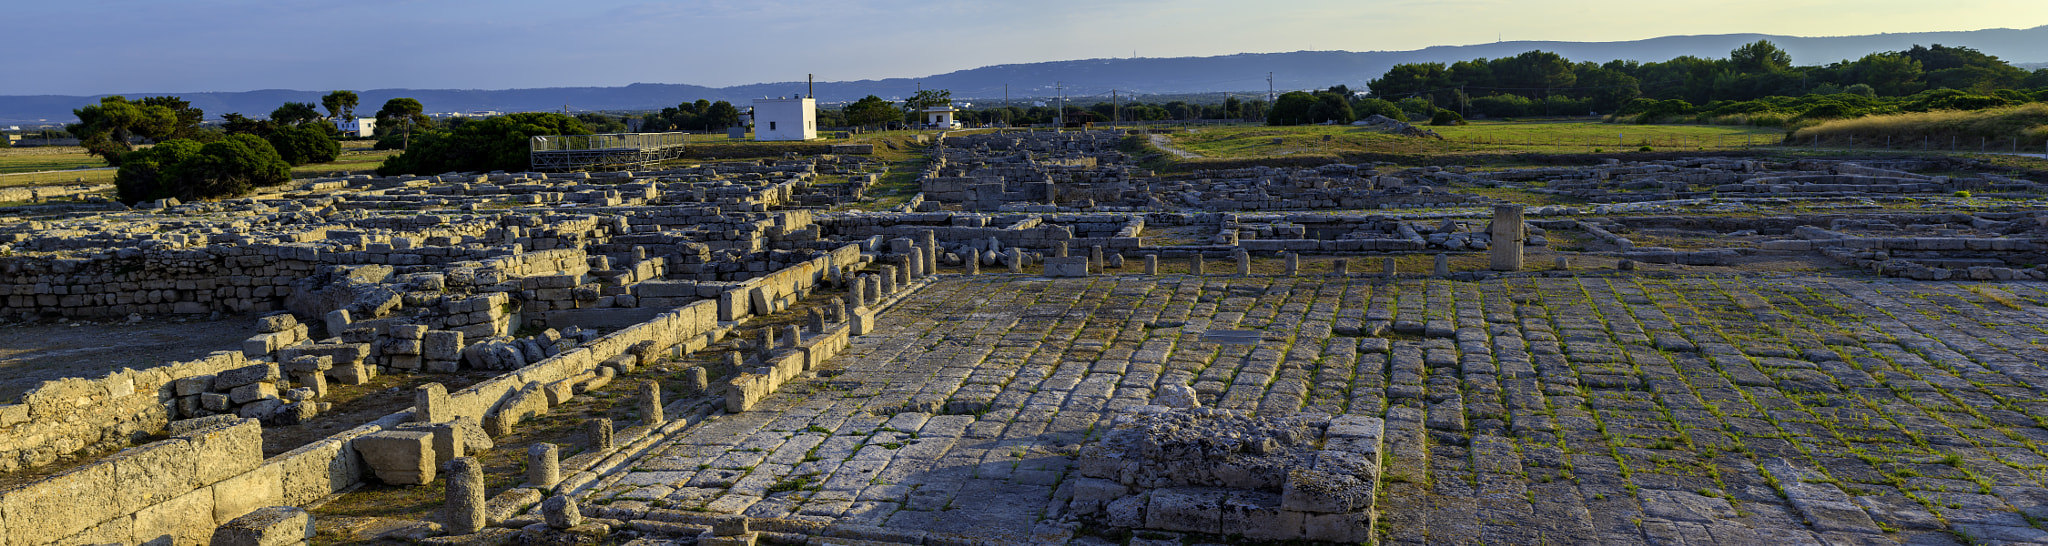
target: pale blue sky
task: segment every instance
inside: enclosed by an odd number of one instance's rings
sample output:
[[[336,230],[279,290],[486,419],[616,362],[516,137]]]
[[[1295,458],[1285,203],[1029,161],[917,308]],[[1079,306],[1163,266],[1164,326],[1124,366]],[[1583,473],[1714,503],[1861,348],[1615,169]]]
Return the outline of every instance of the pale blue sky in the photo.
[[[915,77],[989,65],[1107,57],[1168,57],[1307,50],[1406,50],[1507,40],[1620,41],[1671,35],[1747,33],[1818,36],[2035,27],[2048,23],[2048,2],[2025,0],[1934,2],[1923,0],[1745,0],[1698,2],[1595,0],[1556,2],[1521,0],[1112,0],[840,0],[825,2],[780,0],[657,2],[624,0],[154,0],[9,1],[0,11],[0,95],[48,94],[405,88],[487,89],[673,83],[719,86],[800,79],[812,72],[822,81]]]

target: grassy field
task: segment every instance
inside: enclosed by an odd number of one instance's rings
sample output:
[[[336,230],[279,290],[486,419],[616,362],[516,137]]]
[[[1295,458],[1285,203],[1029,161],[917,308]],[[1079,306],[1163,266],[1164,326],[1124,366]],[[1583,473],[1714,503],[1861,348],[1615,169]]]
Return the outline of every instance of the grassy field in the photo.
[[[0,148],[0,187],[16,187],[82,184],[111,184],[117,171],[106,167],[105,162],[88,154],[81,147],[38,147],[34,148]],[[370,173],[387,158],[398,152],[385,150],[350,149],[353,143],[345,143],[342,155],[334,162],[304,165],[292,168],[293,178],[308,178]],[[87,170],[65,170],[82,168]]]

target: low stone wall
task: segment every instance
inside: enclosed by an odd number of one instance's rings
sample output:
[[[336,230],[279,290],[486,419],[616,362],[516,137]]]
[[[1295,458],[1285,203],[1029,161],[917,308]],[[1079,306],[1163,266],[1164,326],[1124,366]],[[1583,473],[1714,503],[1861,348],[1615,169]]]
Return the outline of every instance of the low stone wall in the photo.
[[[166,428],[176,393],[175,383],[181,379],[210,375],[247,365],[241,351],[220,351],[198,360],[172,363],[144,370],[121,370],[97,379],[69,378],[50,381],[25,394],[21,403],[0,405],[0,473],[48,464],[74,453],[120,447]]]
[[[217,526],[256,509],[279,503],[284,497],[284,465],[262,460],[262,428],[254,420],[236,420],[126,450],[113,456],[0,493],[0,535],[9,546],[52,544],[204,544]]]

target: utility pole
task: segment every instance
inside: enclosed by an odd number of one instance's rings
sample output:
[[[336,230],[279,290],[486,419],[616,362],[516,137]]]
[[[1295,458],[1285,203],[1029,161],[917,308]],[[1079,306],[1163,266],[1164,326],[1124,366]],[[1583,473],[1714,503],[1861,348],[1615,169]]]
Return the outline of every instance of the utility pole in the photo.
[[[1009,97],[1007,84],[1004,84],[1004,125],[1007,129],[1011,124],[1010,113],[1008,106]]]
[[[1275,99],[1274,96],[1273,77],[1273,73],[1269,72],[1267,80],[1269,84],[1268,104],[1272,103]]]
[[[1064,127],[1064,101],[1063,82],[1056,81],[1056,89],[1058,92],[1058,105],[1056,113],[1056,132],[1062,131]]]
[[[1120,120],[1120,104],[1118,100],[1117,90],[1112,89],[1112,102],[1113,106],[1112,113],[1112,121],[1111,126],[1115,128]]]

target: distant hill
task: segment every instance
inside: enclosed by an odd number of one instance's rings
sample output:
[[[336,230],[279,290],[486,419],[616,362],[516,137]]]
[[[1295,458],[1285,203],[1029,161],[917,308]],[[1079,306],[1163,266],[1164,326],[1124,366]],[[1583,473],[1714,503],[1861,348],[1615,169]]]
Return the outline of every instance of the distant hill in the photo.
[[[1791,54],[1796,65],[1817,65],[1856,59],[1873,52],[1905,50],[1915,45],[1967,46],[2034,69],[2048,64],[2048,26],[2030,28],[1834,37],[1797,37],[1755,34],[1673,36],[1623,42],[1516,41],[1462,46],[1441,46],[1409,51],[1309,51],[1200,57],[1090,59],[990,66],[923,77],[817,83],[818,98],[824,102],[848,102],[870,94],[892,99],[910,95],[917,87],[950,89],[954,98],[985,102],[1004,97],[1006,83],[1011,99],[1048,98],[1064,92],[1069,99],[1090,102],[1107,99],[1110,92],[1149,94],[1224,92],[1264,93],[1270,71],[1273,89],[1283,91],[1343,84],[1358,88],[1396,64],[1507,57],[1531,50],[1553,51],[1573,60],[1603,62],[1615,59],[1662,61],[1681,56],[1724,58],[1738,46],[1767,38]],[[583,110],[648,110],[697,99],[734,101],[744,107],[748,99],[804,93],[805,82],[776,82],[716,88],[682,84],[635,84],[622,87],[586,87],[491,90],[378,89],[361,91],[362,115],[372,114],[389,97],[411,97],[420,100],[430,112]],[[227,111],[262,117],[286,101],[316,102],[325,91],[262,90],[241,92],[125,92],[130,98],[168,94],[183,97],[215,118]],[[73,120],[71,109],[96,101],[100,96],[0,96],[0,124],[65,123]]]

